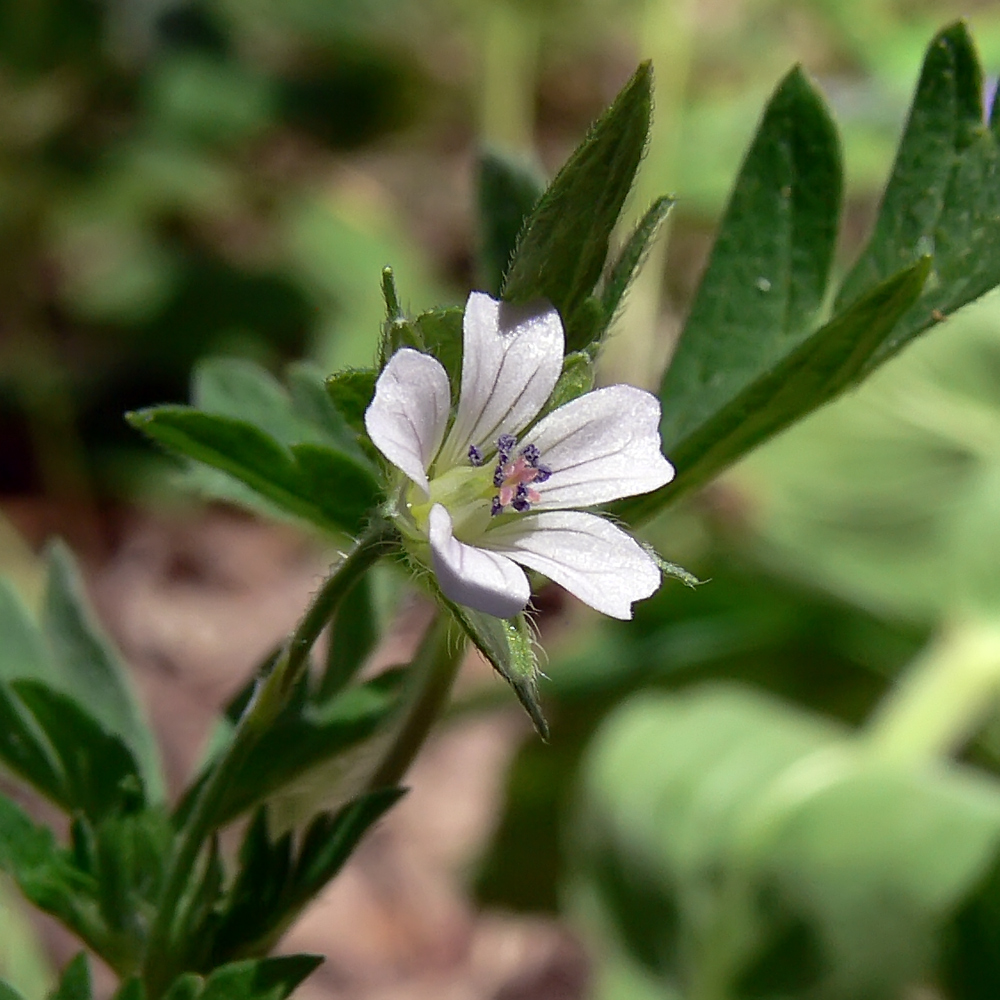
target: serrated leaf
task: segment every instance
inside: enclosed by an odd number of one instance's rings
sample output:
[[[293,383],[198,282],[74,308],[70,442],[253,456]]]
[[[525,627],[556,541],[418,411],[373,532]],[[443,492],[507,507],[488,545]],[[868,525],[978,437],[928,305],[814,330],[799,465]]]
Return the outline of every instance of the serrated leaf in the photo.
[[[941,31],[929,46],[908,120],[871,239],[844,282],[837,298],[837,309],[855,300],[873,285],[926,254],[933,255],[933,269],[921,297],[869,365],[873,369],[924,330],[1000,283],[1000,115],[993,113],[989,127],[983,121],[982,72],[967,28],[961,21]]]
[[[621,251],[609,274],[603,289],[601,299],[607,325],[612,323],[620,307],[629,286],[641,267],[650,247],[674,203],[674,198],[664,196],[657,199],[639,222]]]
[[[629,520],[645,517],[705,482],[753,448],[828,401],[863,377],[869,361],[920,293],[929,271],[929,260],[924,260],[883,283],[820,329],[690,435],[676,443],[670,456],[678,472],[673,482],[654,493],[615,505],[616,513]]]
[[[439,598],[468,637],[497,671],[511,686],[520,702],[530,716],[539,735],[544,740],[548,740],[549,730],[538,698],[537,685],[538,667],[532,634],[522,613],[512,620],[500,619],[468,607],[455,604],[440,596]]]
[[[579,309],[592,292],[605,266],[610,238],[633,181],[647,141],[651,111],[652,70],[649,62],[641,65],[608,110],[594,123],[586,138],[560,170],[531,213],[521,235],[503,287],[502,298],[517,304],[540,298],[548,299],[559,311],[566,329],[567,343],[573,350],[586,335],[578,336]]]
[[[365,434],[364,415],[373,398],[378,372],[373,368],[366,369],[350,369],[330,375],[325,382],[326,390],[333,404],[351,428],[358,434]]]
[[[481,288],[495,297],[499,296],[503,281],[525,222],[545,190],[544,179],[536,166],[523,158],[509,156],[488,148],[479,154],[477,193],[479,221],[478,273]]]
[[[111,812],[135,810],[144,803],[144,789],[135,759],[120,738],[105,731],[75,700],[36,681],[20,679],[9,686],[33,716],[59,761],[63,778],[63,804],[70,809],[82,811],[95,825]]]
[[[726,407],[760,377],[772,369],[807,337],[823,300],[835,244],[841,192],[841,159],[838,135],[821,96],[798,67],[784,78],[770,101],[737,180],[687,322],[660,390],[663,409],[661,429],[665,454],[671,456],[679,444]]]
[[[128,418],[134,426],[165,447],[232,475],[284,510],[329,531],[356,533],[361,526],[358,514],[362,498],[372,497],[377,486],[373,475],[367,468],[343,454],[305,443],[287,448],[252,424],[243,421],[206,413],[186,406],[163,406],[132,413]],[[341,497],[340,478],[349,484],[353,494]]]
[[[48,584],[46,592],[43,626],[61,681],[59,687],[82,705],[107,732],[121,739],[139,766],[145,794],[154,802],[165,796],[165,784],[156,740],[125,669],[110,640],[99,626],[87,602],[82,583],[71,552],[57,541],[48,551]]]
[[[67,965],[62,974],[59,985],[55,991],[50,995],[50,1000],[91,1000],[91,981],[88,961],[86,954],[81,952]]]

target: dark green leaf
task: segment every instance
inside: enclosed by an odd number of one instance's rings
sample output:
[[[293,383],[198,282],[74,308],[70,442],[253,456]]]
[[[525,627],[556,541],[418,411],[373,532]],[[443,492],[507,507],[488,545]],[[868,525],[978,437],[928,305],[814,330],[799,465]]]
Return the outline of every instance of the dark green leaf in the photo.
[[[204,978],[194,973],[185,973],[173,981],[163,1000],[196,1000],[201,996],[204,985]]]
[[[607,325],[613,321],[629,286],[641,267],[647,253],[674,203],[674,199],[664,196],[656,200],[640,221],[623,248],[609,275],[602,292],[602,301]]]
[[[374,648],[378,638],[378,631],[370,581],[367,576],[361,578],[355,586],[345,595],[329,627],[326,666],[316,692],[316,701],[325,701],[339,693],[355,675]]]
[[[537,690],[538,665],[533,636],[522,613],[513,619],[500,619],[464,606],[456,605],[439,595],[439,598],[468,637],[497,671],[512,687],[518,699],[531,718],[539,735],[544,739],[548,739],[548,726],[542,712]]]
[[[383,674],[362,685],[347,690],[332,700],[320,705],[299,697],[273,724],[247,755],[242,768],[234,777],[219,805],[216,823],[222,825],[337,755],[367,739],[396,708],[403,672],[394,671]]]
[[[144,986],[140,978],[134,977],[125,981],[120,988],[114,995],[112,1000],[145,1000],[146,995]]]
[[[365,434],[364,416],[373,396],[378,373],[373,367],[369,369],[350,369],[333,374],[327,378],[325,384],[327,392],[334,405],[350,427],[358,434]]]
[[[164,797],[165,789],[157,744],[125,670],[110,640],[99,626],[87,603],[82,583],[71,553],[65,546],[57,542],[48,551],[49,576],[45,602],[44,631],[53,653],[53,660],[61,676],[60,689],[76,701],[108,732],[122,741],[140,766],[144,789],[152,801]]]
[[[214,970],[206,979],[203,990],[198,996],[198,1000],[285,1000],[299,984],[324,961],[320,956],[292,955],[272,958],[258,959],[236,962]]]
[[[882,284],[828,323],[694,431],[676,444],[670,456],[678,471],[674,481],[655,493],[616,504],[616,513],[630,520],[650,515],[668,502],[703,484],[753,448],[828,401],[864,376],[869,360],[877,352],[898,321],[919,295],[928,274],[930,261],[925,259]]]
[[[23,995],[16,990],[8,983],[0,980],[0,1000],[24,1000]]]
[[[871,240],[845,281],[836,301],[838,309],[860,297],[872,286],[926,254],[933,255],[933,269],[921,297],[869,364],[872,369],[917,335],[1000,282],[1000,116],[993,114],[991,126],[983,124],[981,69],[966,26],[960,22],[942,30],[929,47],[910,114]]]
[[[464,310],[460,307],[452,307],[432,310],[421,314],[413,321],[423,350],[431,354],[440,362],[447,372],[451,388],[453,403],[457,403],[460,385],[463,348],[463,324]]]
[[[185,406],[163,406],[133,413],[128,416],[133,425],[164,446],[234,476],[282,509],[329,531],[357,531],[359,526],[358,511],[374,489],[374,478],[366,467],[343,454],[305,443],[294,446],[298,456],[252,424],[240,420],[209,414]],[[342,483],[349,496],[340,497]]]
[[[667,455],[778,363],[807,336],[823,299],[835,244],[841,192],[841,162],[838,135],[820,95],[798,67],[783,80],[768,105],[754,141],[744,161],[686,325],[661,388],[663,446]]]
[[[0,757],[7,766],[52,801],[64,807],[71,808],[62,769],[56,754],[32,716],[6,683],[0,682]]]
[[[107,732],[71,698],[55,691],[36,681],[20,680],[12,683],[11,688],[31,713],[60,761],[64,778],[64,805],[82,812],[95,824],[108,814],[120,810],[133,811],[144,802],[143,785],[134,758],[119,738]]]
[[[55,991],[50,995],[50,1000],[91,1000],[91,981],[88,961],[85,953],[80,953],[67,965],[62,974],[59,985]]]
[[[592,292],[605,266],[610,238],[633,181],[646,144],[651,114],[652,69],[649,63],[642,64],[611,106],[596,122],[585,139],[556,176],[532,212],[521,235],[503,287],[503,299],[522,304],[541,297],[550,301],[561,313],[571,350],[578,344],[579,309]]]
[[[544,192],[544,181],[537,167],[522,158],[511,157],[494,150],[485,150],[480,153],[478,167],[479,254],[478,271],[481,288],[495,297],[499,295],[507,269],[526,219]]]

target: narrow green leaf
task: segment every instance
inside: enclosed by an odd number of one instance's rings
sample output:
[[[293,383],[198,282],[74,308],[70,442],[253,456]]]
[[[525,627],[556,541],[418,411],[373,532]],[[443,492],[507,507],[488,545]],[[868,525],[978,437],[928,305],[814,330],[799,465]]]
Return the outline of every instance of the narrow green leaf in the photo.
[[[109,733],[73,699],[35,680],[12,681],[11,687],[19,699],[29,710],[58,757],[63,773],[65,806],[83,812],[95,825],[105,816],[118,810],[133,811],[144,803],[144,788],[135,760],[121,739]]]
[[[498,151],[487,149],[480,153],[478,165],[478,189],[479,235],[478,272],[481,288],[495,297],[499,296],[503,281],[525,222],[544,191],[544,181],[537,167],[523,158],[504,155]]]
[[[630,520],[645,517],[704,483],[758,445],[836,396],[864,376],[870,360],[918,296],[928,276],[930,261],[925,259],[883,283],[815,333],[687,437],[677,442],[669,456],[678,470],[674,481],[656,492],[625,501],[614,507],[616,514]]]
[[[902,320],[897,330],[870,362],[872,369],[924,330],[1000,283],[1000,116],[993,115],[990,127],[983,123],[982,72],[966,24],[959,22],[941,31],[929,47],[901,143],[871,239],[844,282],[837,299],[837,309],[859,298],[872,286],[926,254],[933,255],[933,268],[922,296]]]
[[[651,111],[652,68],[644,62],[550,184],[526,222],[503,286],[503,299],[516,303],[526,303],[539,297],[549,300],[559,310],[566,328],[568,344],[577,344],[578,311],[593,289],[603,270],[608,252],[609,240],[635,176],[647,140]]]
[[[198,1000],[285,1000],[299,984],[323,962],[322,956],[292,955],[272,958],[256,959],[232,963],[214,970],[206,978],[203,990],[198,996]]]
[[[664,196],[657,199],[639,222],[623,248],[609,275],[602,292],[602,301],[607,325],[612,322],[620,307],[628,287],[638,272],[654,240],[674,203],[674,198]]]
[[[318,445],[303,443],[292,445],[290,449],[296,461],[306,495],[313,498],[316,505],[322,512],[325,520],[352,535],[360,533],[380,498],[380,486],[370,468],[343,454]]]
[[[67,965],[62,974],[58,988],[50,996],[50,1000],[91,1000],[91,981],[88,961],[86,954],[81,952]]]
[[[660,391],[663,408],[662,433],[665,454],[671,455],[678,445],[778,363],[807,336],[824,296],[835,244],[841,196],[841,158],[837,132],[820,94],[798,67],[784,78],[770,101],[738,177],[686,325]]]
[[[325,669],[317,689],[315,699],[322,702],[340,693],[361,667],[378,642],[378,631],[370,580],[366,575],[344,597],[335,615],[328,632],[328,647]]]
[[[110,640],[100,627],[88,604],[80,577],[71,553],[63,544],[56,542],[48,551],[48,583],[45,601],[44,630],[61,676],[60,688],[83,706],[104,729],[121,739],[139,764],[143,785],[150,800],[159,801],[165,796],[165,787],[159,753],[155,738],[126,671]]]
[[[20,597],[8,581],[0,579],[0,634],[3,638],[0,648],[0,680],[7,681],[28,676],[54,684],[57,675],[38,627]]]
[[[6,683],[0,681],[0,759],[15,773],[28,782],[51,801],[66,808],[72,809],[66,787],[66,781],[56,754],[31,714]]]
[[[518,699],[531,718],[538,734],[544,740],[548,739],[549,731],[538,697],[537,686],[538,668],[533,636],[523,614],[509,620],[497,618],[464,606],[457,605],[439,596],[461,628],[497,671],[511,686]]]
[[[334,405],[351,428],[358,434],[365,434],[364,416],[373,396],[378,373],[373,367],[366,369],[350,369],[333,374],[328,377],[325,384],[327,392]]]

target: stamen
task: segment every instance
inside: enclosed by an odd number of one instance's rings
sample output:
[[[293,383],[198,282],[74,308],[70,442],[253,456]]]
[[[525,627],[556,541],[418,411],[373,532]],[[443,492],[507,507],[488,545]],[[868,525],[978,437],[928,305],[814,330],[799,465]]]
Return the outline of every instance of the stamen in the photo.
[[[515,447],[517,442],[515,436],[511,434],[503,434],[497,439],[498,460],[499,464],[507,464],[511,453]]]
[[[553,471],[547,466],[541,465],[534,466],[536,473],[533,482],[539,484],[543,483],[551,477]]]
[[[497,488],[501,488],[506,478],[506,474],[503,463],[498,463],[495,469],[493,477],[493,486]]]
[[[494,497],[492,501],[491,510],[491,516],[497,516],[503,512],[503,506],[500,501],[499,497]]]
[[[523,456],[528,465],[535,469],[540,458],[540,452],[537,446],[533,444],[530,444],[521,450],[520,455]]]
[[[513,500],[512,505],[515,510],[520,513],[524,513],[530,509],[530,503],[525,499],[517,498]]]
[[[471,465],[475,467],[479,467],[483,465],[484,460],[481,450],[475,445],[469,445],[468,456]]]

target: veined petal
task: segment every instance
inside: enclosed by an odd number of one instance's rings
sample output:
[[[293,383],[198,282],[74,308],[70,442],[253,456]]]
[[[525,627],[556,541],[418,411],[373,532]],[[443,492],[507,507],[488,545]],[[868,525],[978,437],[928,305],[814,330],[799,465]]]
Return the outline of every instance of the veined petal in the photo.
[[[511,617],[524,609],[530,598],[530,586],[524,572],[506,556],[463,543],[454,537],[451,517],[444,505],[436,504],[429,511],[428,534],[432,557],[432,567],[442,592],[452,601],[501,618]]]
[[[409,348],[402,348],[392,356],[377,380],[375,394],[365,414],[365,426],[373,443],[383,455],[429,495],[427,469],[440,447],[450,412],[450,387],[446,371],[436,359]]]
[[[543,574],[598,611],[613,617],[626,620],[632,617],[631,603],[649,596],[657,590],[661,581],[660,571],[652,559],[633,538],[604,518],[581,511],[550,511],[522,515],[491,528],[484,534],[482,545]]]
[[[537,303],[527,307],[514,307],[500,302],[483,293],[474,292],[469,295],[464,315],[462,378],[457,417],[442,454],[443,464],[451,466],[465,459],[470,445],[477,445],[488,455],[500,434],[516,434],[534,418],[548,399],[561,372],[564,348],[564,333],[558,312],[552,307]]]
[[[650,393],[629,385],[613,385],[578,397],[545,417],[526,438],[539,448],[541,460],[552,472],[551,478],[536,487],[542,498],[534,507],[541,510],[588,506],[647,492],[665,485],[674,477],[674,469],[661,453],[659,401]]]

